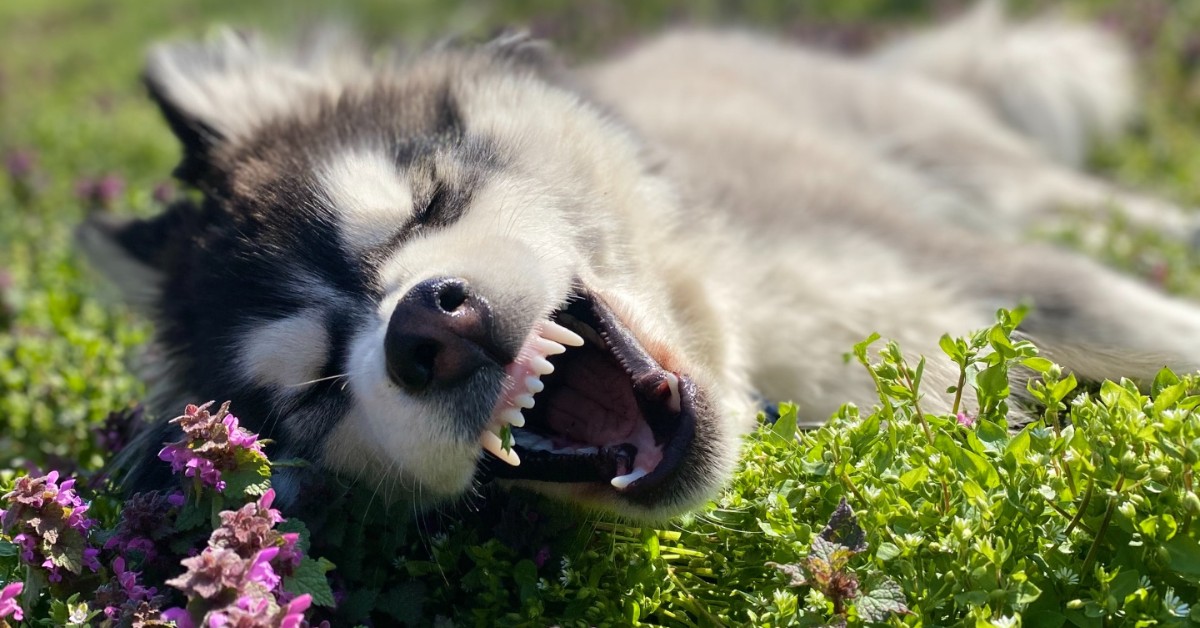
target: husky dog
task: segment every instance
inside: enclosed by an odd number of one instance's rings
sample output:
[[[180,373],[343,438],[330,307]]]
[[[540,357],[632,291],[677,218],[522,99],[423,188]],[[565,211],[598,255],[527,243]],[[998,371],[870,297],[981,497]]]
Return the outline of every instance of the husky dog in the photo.
[[[1162,365],[1192,370],[1200,353],[1200,310],[1068,252],[1014,242],[1023,231],[1070,208],[1119,207],[1138,225],[1186,239],[1194,228],[1188,215],[1167,203],[1129,193],[1077,170],[1090,140],[1116,134],[1133,111],[1130,59],[1121,44],[1100,30],[1053,18],[1014,24],[987,6],[959,21],[855,57],[839,57],[744,33],[674,32],[598,64],[568,72],[537,40],[509,35],[480,46],[445,45],[415,56],[363,54],[344,38],[323,35],[284,49],[232,32],[203,44],[171,44],[152,51],[144,79],[184,152],[176,176],[199,193],[144,221],[94,215],[79,232],[95,263],[156,319],[160,370],[152,377],[153,411],[167,417],[192,400],[230,399],[245,424],[275,441],[275,456],[309,459],[316,470],[391,489],[425,504],[464,495],[483,473],[579,504],[639,519],[660,519],[704,503],[728,477],[759,398],[797,401],[807,423],[818,425],[843,402],[872,403],[871,381],[841,355],[873,330],[897,339],[913,354],[936,352],[936,338],[987,325],[997,307],[1028,301],[1034,308],[1020,330],[1081,378],[1150,377]],[[135,482],[150,484],[165,465],[148,463],[172,427],[163,423],[147,437]],[[956,373],[934,361],[925,373],[929,392],[953,385]],[[283,499],[299,495],[303,474],[279,479]],[[945,412],[946,399],[930,397],[925,408]]]

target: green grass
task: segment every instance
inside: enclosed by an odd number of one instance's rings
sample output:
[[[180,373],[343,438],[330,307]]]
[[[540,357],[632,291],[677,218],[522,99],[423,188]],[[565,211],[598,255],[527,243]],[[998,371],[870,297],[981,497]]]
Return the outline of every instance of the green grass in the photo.
[[[340,620],[455,617],[456,624],[621,624],[636,621],[666,625],[812,625],[832,621],[837,588],[788,585],[789,577],[768,563],[804,566],[814,539],[842,497],[856,510],[870,546],[848,558],[847,573],[878,589],[884,575],[899,583],[911,613],[891,622],[999,626],[1018,617],[1028,625],[1091,625],[1200,622],[1200,531],[1192,475],[1198,468],[1197,382],[1161,380],[1155,404],[1114,383],[1057,408],[1067,386],[1049,381],[1046,422],[1012,436],[1004,432],[1002,386],[987,377],[980,387],[997,399],[969,431],[948,417],[920,417],[911,398],[916,365],[886,364],[872,366],[882,384],[881,411],[846,409],[825,429],[790,440],[787,428],[766,428],[748,442],[743,465],[732,485],[709,509],[658,531],[579,518],[533,499],[499,500],[474,520],[432,517],[418,525],[401,523],[363,496],[344,495],[347,520],[315,523],[314,549],[337,563],[335,582],[347,587]],[[0,174],[0,487],[28,466],[97,470],[104,462],[91,429],[111,412],[135,405],[145,391],[131,371],[150,326],[118,303],[73,251],[70,231],[86,212],[75,186],[80,180],[115,174],[126,183],[111,210],[146,215],[159,208],[151,195],[179,158],[175,142],[144,95],[137,78],[145,47],[162,38],[199,35],[217,21],[286,30],[331,13],[314,5],[226,0],[186,3],[76,0],[0,2],[0,156],[33,155],[33,171],[18,178]],[[807,24],[908,24],[935,12],[926,2],[841,1],[563,2],[532,0],[498,3],[369,0],[332,14],[379,40],[395,36],[420,42],[449,31],[479,35],[504,24],[531,22],[583,57],[671,21],[749,22],[797,32]],[[1071,3],[1079,11],[1107,15],[1139,40],[1146,108],[1141,123],[1126,139],[1098,151],[1092,166],[1119,181],[1197,206],[1200,198],[1200,4],[1090,0]],[[1200,296],[1199,256],[1177,244],[1122,231],[1092,254],[1182,294]],[[100,495],[92,511],[106,526],[115,523],[118,504]],[[1167,590],[1191,606],[1190,619],[1169,615]],[[16,576],[11,560],[0,543],[0,582]],[[959,358],[981,374],[997,365]],[[1058,416],[1071,416],[1075,428],[1060,430]],[[1021,345],[1006,359],[1027,360]],[[1001,334],[981,340],[1005,347]],[[46,596],[35,609],[50,613]]]

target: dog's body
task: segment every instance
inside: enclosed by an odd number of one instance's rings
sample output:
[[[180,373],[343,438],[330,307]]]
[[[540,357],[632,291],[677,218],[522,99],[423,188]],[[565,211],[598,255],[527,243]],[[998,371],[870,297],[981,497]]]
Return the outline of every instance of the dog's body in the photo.
[[[865,373],[841,359],[850,346],[876,330],[914,353],[935,353],[937,337],[988,325],[996,308],[1028,300],[1035,308],[1023,327],[1050,356],[1084,377],[1150,377],[1161,365],[1193,369],[1200,354],[1200,311],[1058,249],[1012,243],[1027,227],[1063,208],[1118,203],[1137,224],[1190,238],[1188,219],[1168,204],[1124,193],[1073,168],[1092,136],[1113,134],[1131,113],[1130,66],[1120,44],[1092,29],[1051,20],[1013,27],[986,9],[959,23],[855,59],[837,58],[746,35],[693,32],[665,36],[616,59],[566,75],[530,40],[507,37],[475,50],[444,48],[407,61],[365,62],[340,43],[315,42],[301,52],[279,53],[232,35],[211,45],[161,48],[152,57],[146,80],[186,151],[177,175],[205,193],[204,203],[181,202],[153,221],[91,220],[81,239],[132,297],[156,313],[165,365],[156,383],[155,410],[164,415],[195,399],[231,398],[241,419],[278,441],[279,455],[306,457],[325,469],[432,501],[468,491],[481,458],[498,475],[554,495],[641,518],[661,517],[701,503],[732,469],[740,435],[753,424],[755,395],[798,402],[807,423],[818,424],[845,401],[869,405],[875,394]],[[494,434],[528,419],[515,433],[523,465],[510,468]],[[957,374],[931,360],[924,390],[946,390]],[[925,410],[945,411],[947,402],[931,392]],[[296,494],[300,478],[282,479],[283,494]]]

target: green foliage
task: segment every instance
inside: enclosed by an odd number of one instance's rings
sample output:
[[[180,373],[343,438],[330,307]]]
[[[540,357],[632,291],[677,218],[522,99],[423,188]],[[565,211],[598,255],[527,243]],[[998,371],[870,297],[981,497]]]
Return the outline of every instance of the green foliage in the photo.
[[[829,425],[812,432],[795,434],[795,407],[785,406],[777,424],[763,427],[748,441],[742,465],[729,488],[712,507],[665,530],[596,522],[572,534],[558,520],[578,521],[578,515],[545,513],[524,529],[524,544],[504,543],[503,523],[485,529],[475,520],[453,520],[432,535],[401,544],[397,580],[423,599],[426,621],[439,613],[480,623],[702,625],[813,625],[883,621],[916,625],[1126,625],[1200,620],[1193,600],[1200,599],[1200,538],[1193,478],[1198,468],[1200,381],[1163,371],[1147,396],[1129,382],[1105,383],[1096,394],[1081,393],[1063,405],[1072,387],[1026,343],[1010,339],[1021,313],[1001,311],[995,326],[942,344],[968,381],[962,411],[976,417],[973,424],[953,417],[919,413],[919,368],[910,367],[895,344],[886,345],[872,362],[865,342],[857,350],[877,379],[882,403],[873,413],[845,406]],[[1042,370],[1047,375],[1030,383],[1031,396],[1051,404],[1028,408],[1013,406],[1007,377],[980,377],[991,368],[1003,373],[1020,368]],[[349,572],[369,572],[370,553],[350,551],[338,565]],[[537,547],[551,547],[554,559],[535,565]],[[367,541],[339,538],[339,547]],[[1018,429],[1009,419],[1030,421]],[[534,511],[516,510],[518,520]]]

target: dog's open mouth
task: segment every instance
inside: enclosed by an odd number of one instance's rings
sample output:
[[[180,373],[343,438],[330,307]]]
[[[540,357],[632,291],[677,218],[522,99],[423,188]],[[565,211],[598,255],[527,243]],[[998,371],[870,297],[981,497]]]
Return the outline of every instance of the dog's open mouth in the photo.
[[[695,433],[695,388],[690,379],[662,368],[619,319],[597,296],[581,291],[574,294],[568,305],[537,326],[513,363],[507,367],[508,384],[495,409],[491,425],[481,436],[482,446],[493,455],[485,457],[484,466],[494,477],[568,483],[605,483],[622,492],[640,491],[661,484],[676,472]],[[512,449],[505,449],[502,434],[511,429]]]

